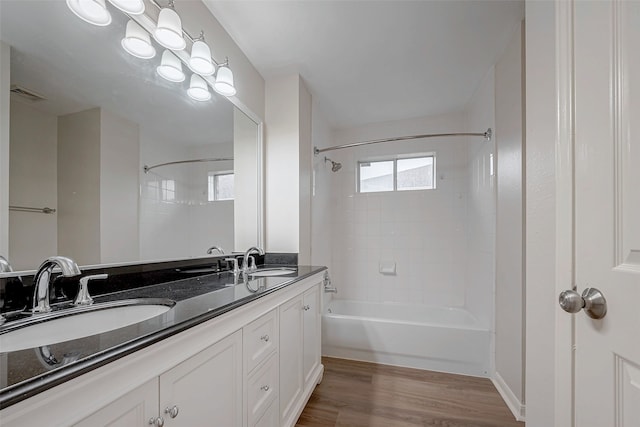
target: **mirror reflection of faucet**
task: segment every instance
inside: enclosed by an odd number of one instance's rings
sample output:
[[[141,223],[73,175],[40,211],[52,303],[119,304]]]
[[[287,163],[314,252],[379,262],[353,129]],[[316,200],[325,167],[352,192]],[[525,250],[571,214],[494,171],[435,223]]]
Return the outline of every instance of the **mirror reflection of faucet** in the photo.
[[[224,249],[222,247],[214,245],[207,250],[207,254],[211,255],[214,251],[218,251],[220,254],[224,255],[225,253]]]
[[[52,352],[50,346],[46,345],[47,346],[41,346],[36,349],[36,355],[38,359],[44,366],[48,368],[57,367],[63,366],[76,361],[80,358],[80,352],[74,351],[64,353],[62,361],[59,361]]]

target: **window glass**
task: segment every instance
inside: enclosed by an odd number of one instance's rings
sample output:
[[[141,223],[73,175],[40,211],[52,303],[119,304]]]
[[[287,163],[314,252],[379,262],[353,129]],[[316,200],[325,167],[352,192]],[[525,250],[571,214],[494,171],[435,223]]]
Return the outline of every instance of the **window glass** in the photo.
[[[373,192],[435,189],[435,157],[432,155],[418,157],[371,161],[364,161],[358,162],[358,192],[362,193]]]
[[[363,162],[359,163],[359,192],[366,192],[393,191],[394,187],[394,161]]]
[[[409,190],[428,189],[433,189],[433,157],[426,157],[403,159],[397,159],[397,191]]]
[[[234,197],[234,173],[228,174],[220,174],[214,175],[214,182],[215,200],[232,200]]]

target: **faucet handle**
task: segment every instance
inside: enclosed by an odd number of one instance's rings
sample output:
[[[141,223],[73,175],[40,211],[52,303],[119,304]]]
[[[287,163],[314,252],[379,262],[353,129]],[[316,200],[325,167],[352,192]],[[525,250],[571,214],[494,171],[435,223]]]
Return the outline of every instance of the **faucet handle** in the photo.
[[[225,258],[225,261],[228,262],[232,262],[232,270],[233,274],[238,274],[240,270],[239,270],[238,266],[238,262],[237,258],[229,257],[231,258]]]
[[[255,257],[251,255],[249,255],[248,260],[249,258],[249,262],[248,271],[251,272],[255,272],[257,269]]]
[[[90,295],[88,289],[88,285],[89,281],[94,280],[103,280],[108,278],[108,274],[97,274],[95,275],[90,275],[82,277],[80,281],[79,289],[73,304],[77,306],[82,305],[90,305],[93,303],[93,299]]]

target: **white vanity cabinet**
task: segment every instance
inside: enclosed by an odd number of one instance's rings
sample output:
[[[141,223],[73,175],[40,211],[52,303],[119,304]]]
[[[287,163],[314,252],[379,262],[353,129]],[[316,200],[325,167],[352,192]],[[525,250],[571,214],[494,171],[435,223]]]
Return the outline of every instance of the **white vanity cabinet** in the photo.
[[[293,426],[303,409],[307,399],[301,399],[301,396],[309,396],[321,378],[322,372],[322,367],[320,363],[320,338],[320,282],[281,306],[280,307],[280,426]]]
[[[320,272],[195,326],[62,383],[0,411],[0,424],[4,427],[21,427],[35,425],[92,427],[109,426],[137,426],[162,425],[166,426],[287,427],[294,425],[316,385],[322,379],[323,367],[320,361],[320,295],[322,276]]]
[[[279,386],[278,352],[279,347],[278,312],[276,308],[247,325],[243,329],[243,343],[245,366],[245,379],[246,425],[250,427],[257,425],[272,408],[277,406]],[[272,427],[277,427],[277,423]]]
[[[126,427],[147,425],[182,426],[199,425],[206,419],[207,425],[236,426],[242,425],[242,375],[241,354],[242,334],[238,331],[183,362],[166,372],[114,401],[76,424],[77,427],[116,426]]]
[[[215,344],[161,375],[159,379],[160,410],[158,415],[164,418],[164,427],[209,425],[214,426],[242,426],[242,335],[239,331]]]
[[[305,384],[309,384],[312,380],[317,371],[320,364],[321,348],[321,321],[320,286],[315,286],[304,293],[303,298],[303,376]]]
[[[158,380],[155,379],[148,382],[126,394],[75,424],[75,427],[93,427],[98,426],[121,427],[142,426],[147,425],[150,419],[155,419],[158,415],[159,408],[158,399]]]

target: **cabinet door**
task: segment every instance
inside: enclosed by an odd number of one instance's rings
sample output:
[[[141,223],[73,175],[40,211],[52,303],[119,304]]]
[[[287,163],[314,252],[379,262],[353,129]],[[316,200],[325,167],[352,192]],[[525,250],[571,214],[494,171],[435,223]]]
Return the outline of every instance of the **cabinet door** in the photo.
[[[158,416],[158,378],[148,381],[148,382],[119,398],[81,421],[74,426],[79,427],[97,427],[101,426],[120,427],[148,426],[149,420]]]
[[[242,426],[242,333],[238,331],[183,362],[160,376],[160,413],[165,421],[165,426]],[[177,414],[174,418],[170,412],[175,406]]]
[[[303,362],[304,384],[308,384],[313,374],[320,362],[320,306],[319,286],[315,286],[303,294]]]
[[[303,329],[303,299],[301,294],[280,306],[279,318],[280,322],[280,370],[280,413],[281,425],[290,425],[289,419],[293,417],[297,402],[303,392],[303,368],[302,364],[303,354],[303,345],[302,341]]]

